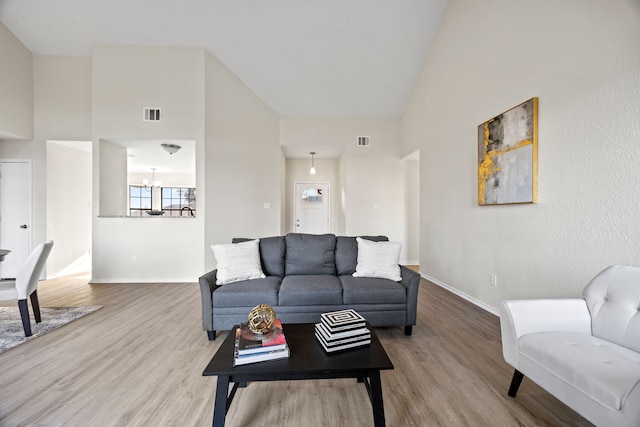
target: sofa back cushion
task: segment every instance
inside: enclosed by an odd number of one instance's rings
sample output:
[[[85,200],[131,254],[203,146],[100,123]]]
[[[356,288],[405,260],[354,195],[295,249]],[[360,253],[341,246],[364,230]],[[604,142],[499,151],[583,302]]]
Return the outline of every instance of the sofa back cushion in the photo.
[[[628,348],[640,353],[640,268],[636,267],[618,265],[614,265],[607,268],[600,273],[584,288],[583,293],[592,317],[592,335]]]
[[[285,275],[336,275],[335,253],[336,243],[336,236],[332,234],[317,235],[297,233],[290,233],[285,236],[286,248]]]
[[[356,271],[358,252],[358,247],[356,237],[338,236],[336,239],[336,247],[335,260],[337,272],[337,275],[351,275]],[[387,236],[360,236],[364,239],[377,242],[382,241],[388,241]]]
[[[276,236],[259,239],[259,246],[261,263],[263,272],[268,276],[284,276],[285,272],[285,236]],[[254,239],[242,238],[234,238],[231,243],[238,243]]]

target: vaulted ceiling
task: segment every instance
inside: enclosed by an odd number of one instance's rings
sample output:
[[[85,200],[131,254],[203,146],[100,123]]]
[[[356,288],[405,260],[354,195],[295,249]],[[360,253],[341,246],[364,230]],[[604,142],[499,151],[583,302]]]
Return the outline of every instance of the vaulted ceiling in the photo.
[[[272,108],[281,115],[311,117],[401,117],[444,13],[448,0],[0,0],[0,19],[33,54],[44,55],[91,56],[91,45],[101,43],[197,47],[203,47],[223,63]]]

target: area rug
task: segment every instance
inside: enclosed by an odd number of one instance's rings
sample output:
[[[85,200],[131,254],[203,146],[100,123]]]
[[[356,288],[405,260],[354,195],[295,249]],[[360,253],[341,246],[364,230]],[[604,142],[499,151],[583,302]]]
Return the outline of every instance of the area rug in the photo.
[[[36,324],[31,313],[31,324],[33,336],[25,337],[18,307],[0,307],[0,353],[39,336],[95,311],[103,307],[100,306],[58,307],[41,307],[41,314],[42,322]]]

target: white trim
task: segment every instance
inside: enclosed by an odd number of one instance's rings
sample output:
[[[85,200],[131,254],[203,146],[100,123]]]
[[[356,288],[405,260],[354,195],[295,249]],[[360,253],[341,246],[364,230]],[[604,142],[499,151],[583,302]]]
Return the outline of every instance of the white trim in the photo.
[[[468,295],[463,292],[432,277],[422,273],[419,274],[425,279],[457,295],[484,310],[499,317],[499,311],[495,308],[475,298]]]
[[[171,278],[163,277],[138,278],[124,277],[118,277],[103,279],[90,279],[89,284],[112,284],[114,283],[131,285],[142,284],[159,284],[191,283],[197,286],[198,282],[193,282],[193,276],[188,277],[175,277]]]

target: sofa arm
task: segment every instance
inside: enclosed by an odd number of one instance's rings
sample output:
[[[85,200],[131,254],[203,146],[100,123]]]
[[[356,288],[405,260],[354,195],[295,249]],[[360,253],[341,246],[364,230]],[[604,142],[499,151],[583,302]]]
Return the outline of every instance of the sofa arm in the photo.
[[[418,292],[420,280],[420,275],[414,271],[406,267],[401,265],[401,276],[402,278],[400,283],[404,285],[407,289],[407,313],[406,326],[412,326],[416,324],[417,312],[417,306]]]
[[[579,333],[591,335],[591,316],[585,300],[576,298],[566,298],[564,299],[541,299],[501,301],[499,305],[503,354],[505,361],[517,369],[518,339],[524,335],[532,333],[551,332],[553,331]]]
[[[219,287],[216,284],[217,269],[209,272],[203,275],[199,278],[199,282],[201,294],[202,312],[202,322],[203,330],[211,332],[214,331],[213,324],[213,316],[212,293]]]

